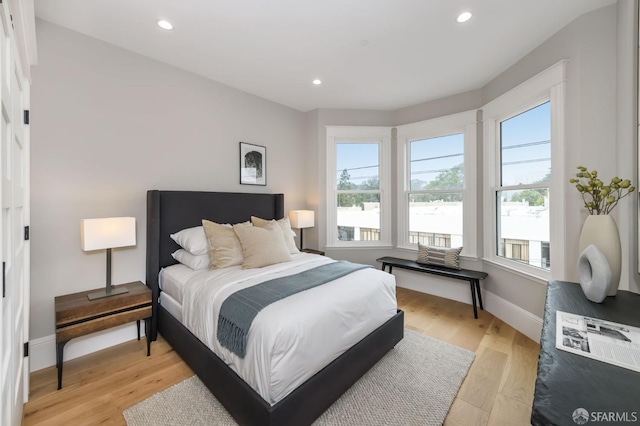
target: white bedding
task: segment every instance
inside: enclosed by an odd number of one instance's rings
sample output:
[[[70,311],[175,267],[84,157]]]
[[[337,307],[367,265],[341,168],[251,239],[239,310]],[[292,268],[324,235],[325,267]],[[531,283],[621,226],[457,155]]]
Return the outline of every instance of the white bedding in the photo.
[[[173,276],[172,284],[181,287],[181,292],[174,287],[171,295],[174,300],[182,299],[182,314],[183,324],[222,359],[268,402],[273,405],[356,343],[396,314],[397,306],[395,292],[395,278],[390,274],[371,268],[360,270],[329,283],[301,292],[268,306],[257,315],[248,333],[247,355],[243,359],[221,346],[216,337],[218,312],[226,297],[237,291],[268,279],[293,274],[334,261],[328,257],[302,253],[294,256],[292,261],[257,269],[243,270],[238,266],[215,270],[171,273],[183,265],[175,265],[164,269],[160,273]],[[189,275],[179,286],[176,277],[184,278]],[[166,277],[160,277],[165,289],[167,282]]]

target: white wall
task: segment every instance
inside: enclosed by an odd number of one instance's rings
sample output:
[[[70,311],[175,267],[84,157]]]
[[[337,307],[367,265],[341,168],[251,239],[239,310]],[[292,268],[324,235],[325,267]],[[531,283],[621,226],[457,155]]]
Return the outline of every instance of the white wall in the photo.
[[[135,216],[137,220],[137,247],[113,251],[113,283],[145,279],[146,190],[166,189],[285,193],[285,210],[305,207],[305,192],[298,183],[305,180],[305,118],[303,113],[259,98],[40,20],[37,24],[39,65],[33,69],[31,124],[32,146],[31,289],[31,340],[54,334],[54,296],[105,286],[105,252],[86,253],[81,250],[79,232],[81,218]],[[267,147],[267,187],[239,185],[239,140]],[[66,346],[72,352],[74,340]]]

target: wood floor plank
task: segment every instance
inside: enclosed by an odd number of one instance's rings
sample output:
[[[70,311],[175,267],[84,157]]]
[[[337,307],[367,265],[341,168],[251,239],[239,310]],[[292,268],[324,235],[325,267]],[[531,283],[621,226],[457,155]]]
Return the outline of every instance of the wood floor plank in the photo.
[[[488,422],[488,426],[502,426],[525,425],[531,424],[531,405],[527,405],[499,393],[496,397]]]
[[[476,357],[445,422],[446,425],[469,425],[528,424],[530,415],[539,346],[506,324],[485,311],[480,311],[478,320],[473,319],[473,311],[470,305],[398,287],[397,294],[400,309],[405,310],[405,327],[475,351]],[[152,345],[151,357],[146,357],[144,340],[134,340],[64,363],[63,390],[57,391],[57,376],[55,366],[31,374],[31,389],[29,402],[25,404],[23,425],[124,425],[123,410],[191,376],[193,372],[161,336]]]
[[[445,426],[485,426],[488,422],[490,413],[474,406],[459,398],[456,398],[453,403],[449,411],[444,423]]]
[[[57,375],[52,378],[52,391],[36,398],[31,397],[25,408],[24,424],[37,424],[47,419],[54,410],[62,412],[72,410],[76,407],[94,399],[99,398],[115,389],[135,381],[175,363],[184,363],[172,349],[168,351],[158,350],[151,356],[124,364],[113,365],[111,371],[106,374],[99,372],[85,376],[81,374],[77,374],[63,382],[63,388],[57,391]],[[119,347],[112,351],[117,354]],[[99,366],[98,371],[105,366]]]
[[[132,406],[156,393],[183,381],[195,374],[184,362],[178,363],[168,368],[157,371],[140,381],[133,382],[127,385],[113,391],[112,394],[116,397],[116,401],[121,401],[124,403],[118,405],[121,411]]]
[[[431,325],[432,321],[439,316],[444,315],[446,311],[446,307],[440,298],[431,298],[423,297],[426,295],[410,290],[405,291],[413,297],[406,305],[399,303],[398,307],[402,305],[405,312],[405,324],[417,328],[415,329],[423,330]]]
[[[514,330],[515,331],[514,335],[513,344],[525,347],[534,351],[539,352],[540,348],[540,345],[521,333]]]
[[[466,316],[459,320],[460,326],[452,335],[448,342],[455,345],[475,352],[484,338],[486,333],[493,321],[493,317],[489,314],[483,312],[478,314],[478,319],[474,319],[472,314],[470,312],[466,312]]]
[[[423,329],[423,333],[431,337],[444,341],[448,343],[452,343],[453,337],[460,327],[461,325],[455,322],[452,322],[450,318],[439,316],[432,319]]]
[[[416,300],[419,293],[415,291],[406,289],[401,289],[406,291],[400,291],[396,292],[396,296],[397,304],[402,306],[407,307]]]
[[[458,393],[459,398],[485,411],[490,412],[502,380],[503,372],[507,363],[508,357],[506,354],[481,346],[476,353],[476,357]]]
[[[154,364],[148,363],[141,363],[130,368],[114,373],[111,377],[100,380],[96,382],[86,383],[79,387],[74,387],[64,392],[64,388],[55,395],[45,398],[41,398],[35,411],[26,413],[24,417],[26,424],[30,424],[31,420],[35,424],[48,420],[49,413],[57,411],[61,412],[74,411],[78,407],[88,403],[107,394],[110,394],[112,390],[129,383],[142,381],[147,375],[151,374],[163,365],[163,360],[159,357]],[[177,354],[171,353],[166,361],[167,363],[171,363],[171,358],[176,358]]]
[[[133,340],[113,348],[113,353],[109,357],[109,351],[100,351],[76,359],[65,361],[63,367],[63,384],[75,382],[74,377],[85,373],[89,375],[98,373],[100,371],[111,371],[109,365],[116,363],[127,363],[132,362],[141,357],[146,357],[146,343]],[[50,392],[52,385],[57,390],[57,382],[52,383],[51,378],[57,376],[57,370],[55,365],[32,373],[30,377],[30,397],[37,397],[40,392]],[[156,355],[160,351],[173,350],[170,346],[166,345],[166,348],[158,347],[154,344],[153,347],[152,355]]]
[[[511,351],[515,336],[516,330],[498,318],[494,318],[490,326],[487,330],[480,344],[491,349],[502,352],[508,355]]]
[[[531,405],[533,402],[533,395],[536,377],[538,356],[538,352],[521,345],[514,344],[513,348],[503,375],[503,379],[498,392],[503,394],[508,397],[525,405]]]

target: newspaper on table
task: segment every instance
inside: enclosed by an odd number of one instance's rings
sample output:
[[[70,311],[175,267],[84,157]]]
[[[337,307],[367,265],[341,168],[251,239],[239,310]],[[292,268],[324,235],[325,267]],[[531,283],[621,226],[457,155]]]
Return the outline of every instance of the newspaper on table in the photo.
[[[632,370],[640,372],[640,328],[575,314],[557,311],[556,332],[556,348]]]

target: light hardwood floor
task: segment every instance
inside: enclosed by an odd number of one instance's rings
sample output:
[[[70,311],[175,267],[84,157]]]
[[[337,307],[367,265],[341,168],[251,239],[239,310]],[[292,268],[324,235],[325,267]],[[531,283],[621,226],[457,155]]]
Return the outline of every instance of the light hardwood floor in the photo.
[[[397,288],[398,306],[405,311],[405,327],[475,352],[476,356],[445,421],[445,425],[529,425],[539,349],[539,345],[485,311],[479,311],[479,318],[474,320],[471,305],[465,304],[405,289]],[[163,338],[152,344],[152,355],[147,358],[144,340],[135,340],[79,358],[64,363],[63,389],[57,391],[57,374],[54,366],[32,373],[30,400],[25,406],[23,425],[124,425],[123,410],[152,395],[191,376],[192,372]]]

